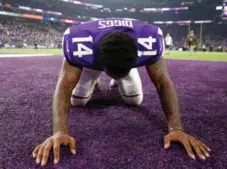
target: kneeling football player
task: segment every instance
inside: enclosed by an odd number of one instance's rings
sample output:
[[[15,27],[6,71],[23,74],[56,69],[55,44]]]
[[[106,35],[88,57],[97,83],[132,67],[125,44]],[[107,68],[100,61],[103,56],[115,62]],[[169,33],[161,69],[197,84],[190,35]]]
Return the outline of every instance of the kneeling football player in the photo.
[[[200,159],[204,160],[209,157],[209,153],[210,149],[202,142],[184,132],[181,121],[179,106],[177,95],[169,75],[166,63],[163,57],[164,51],[164,44],[163,33],[158,27],[135,20],[121,19],[107,19],[103,20],[89,22],[67,29],[64,35],[63,41],[64,57],[59,77],[53,99],[53,135],[48,138],[41,144],[36,147],[33,152],[33,157],[36,158],[36,162],[45,165],[48,159],[50,151],[53,147],[54,159],[54,164],[58,163],[60,159],[60,145],[68,145],[72,154],[76,154],[76,139],[69,135],[68,124],[68,116],[70,108],[70,103],[75,106],[85,106],[91,97],[96,84],[97,84],[101,73],[103,71],[114,80],[118,87],[122,97],[126,104],[137,106],[143,101],[143,92],[140,77],[137,68],[145,66],[150,77],[157,90],[167,121],[169,131],[164,138],[164,148],[169,148],[172,141],[180,142],[185,148],[189,156],[195,160],[195,156],[193,149]]]

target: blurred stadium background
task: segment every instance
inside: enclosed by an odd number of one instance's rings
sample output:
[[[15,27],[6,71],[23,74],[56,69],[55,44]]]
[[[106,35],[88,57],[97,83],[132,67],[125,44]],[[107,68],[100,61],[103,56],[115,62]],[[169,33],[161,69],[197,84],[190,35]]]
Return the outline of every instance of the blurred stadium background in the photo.
[[[198,39],[197,50],[227,52],[227,4],[226,0],[141,0],[116,0],[112,1],[108,0],[47,0],[49,1],[41,0],[8,0],[6,1],[2,0],[0,3],[0,48],[33,48],[36,42],[39,48],[53,48],[57,49],[61,48],[61,41],[62,35],[66,28],[72,25],[82,24],[83,22],[105,18],[116,17],[137,19],[160,26],[165,34],[170,33],[173,38],[173,50],[185,50],[185,40],[187,35],[190,30],[193,30]],[[0,50],[3,54],[6,50]],[[9,52],[14,50],[7,50]]]
[[[171,150],[165,151],[163,147],[163,137],[166,132],[165,120],[155,88],[151,84],[150,80],[144,68],[139,69],[144,87],[144,101],[140,108],[126,108],[118,92],[109,92],[109,85],[110,79],[105,75],[101,77],[101,91],[95,91],[94,96],[87,108],[72,108],[70,114],[70,133],[78,139],[78,152],[76,157],[71,156],[68,149],[62,149],[61,156],[61,163],[57,166],[53,165],[53,153],[46,168],[71,169],[194,169],[227,169],[227,151],[226,146],[227,116],[226,112],[227,104],[227,80],[226,76],[227,68],[227,0],[0,0],[0,81],[1,85],[0,92],[0,169],[23,169],[40,168],[31,157],[31,153],[36,144],[40,143],[52,133],[51,114],[52,98],[62,60],[61,42],[63,33],[68,26],[81,24],[88,21],[114,17],[137,19],[152,24],[158,25],[163,31],[165,36],[169,32],[173,39],[172,51],[166,57],[169,71],[176,87],[180,102],[185,131],[207,143],[212,150],[210,159],[205,162],[197,160],[190,160],[183,147],[173,144]],[[191,29],[197,37],[197,52],[190,55],[185,44],[186,38]],[[36,57],[39,53],[42,57]]]

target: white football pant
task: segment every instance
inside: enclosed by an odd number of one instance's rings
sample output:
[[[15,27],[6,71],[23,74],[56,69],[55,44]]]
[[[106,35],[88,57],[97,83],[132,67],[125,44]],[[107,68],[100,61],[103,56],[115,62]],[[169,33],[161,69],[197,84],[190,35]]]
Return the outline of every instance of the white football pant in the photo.
[[[91,69],[83,68],[83,70],[81,74],[81,76],[78,83],[74,89],[72,93],[71,102],[72,105],[77,106],[83,106],[87,104],[87,103],[90,99],[93,93],[94,89],[96,85],[99,81],[99,78],[101,74],[101,71],[96,71]],[[136,68],[132,69],[131,70],[127,76],[121,79],[115,81],[119,89],[119,91],[122,97],[126,104],[136,106],[140,105],[143,99],[143,94],[141,80],[137,69]]]

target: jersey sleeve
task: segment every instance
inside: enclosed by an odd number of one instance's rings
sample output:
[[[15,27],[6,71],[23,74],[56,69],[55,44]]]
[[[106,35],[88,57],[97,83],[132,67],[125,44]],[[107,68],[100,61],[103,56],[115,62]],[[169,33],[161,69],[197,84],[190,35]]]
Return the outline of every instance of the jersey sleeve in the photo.
[[[164,56],[165,52],[165,43],[162,30],[159,28],[158,27],[157,38],[157,62],[159,60]]]
[[[66,30],[63,37],[62,44],[63,51],[64,57],[71,66],[81,67],[79,68],[85,67],[93,69],[94,67],[93,58],[93,43],[89,41],[91,40],[92,42],[92,36],[90,36],[87,32],[80,29],[76,27],[71,27]]]
[[[144,38],[137,38],[141,41],[139,42],[138,43],[138,47],[139,51],[138,52],[138,57],[136,67],[147,66],[153,64],[154,64],[158,61],[164,56],[165,50],[165,42],[162,31],[160,28],[156,27],[152,27],[151,26],[150,31],[151,32],[147,31],[146,36],[142,37]]]
[[[62,45],[63,53],[64,57],[71,66],[82,67],[80,64],[74,61],[73,62],[71,56],[72,58],[72,56],[69,44],[70,36],[70,28],[68,28],[64,33],[62,40]]]

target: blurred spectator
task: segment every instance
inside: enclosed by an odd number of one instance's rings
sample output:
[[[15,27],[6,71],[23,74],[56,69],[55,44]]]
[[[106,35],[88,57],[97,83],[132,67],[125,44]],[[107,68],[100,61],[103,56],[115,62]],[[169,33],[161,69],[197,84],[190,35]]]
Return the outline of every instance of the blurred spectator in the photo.
[[[68,27],[72,25],[66,25],[58,23],[45,23],[41,21],[37,20],[21,19],[10,17],[3,17],[5,18],[0,20],[0,47],[4,46],[27,47],[35,47],[34,42],[37,42],[39,48],[44,47],[52,48],[61,47],[61,42],[63,33]],[[220,50],[219,46],[221,46],[224,51],[227,47],[227,34],[226,30],[227,30],[225,25],[213,24],[203,24],[203,35],[201,43],[205,45],[207,49],[211,49],[214,51]],[[168,31],[174,38],[174,43],[173,49],[183,48],[185,39],[188,32],[188,25],[181,25],[173,24],[171,25],[157,25],[162,29],[165,35]],[[194,24],[189,27],[194,31],[198,38],[200,34],[200,25]],[[201,51],[203,46],[198,46],[201,47]],[[198,44],[200,45],[200,41]]]
[[[0,41],[2,41],[4,45],[5,44],[13,45],[18,46],[34,46],[34,41],[36,41],[39,46],[53,47],[58,46],[60,42],[61,44],[62,35],[63,31],[67,28],[63,26],[58,26],[58,29],[55,28],[57,25],[46,24],[39,21],[32,21],[23,19],[14,19],[12,20],[2,21],[1,25],[0,26],[0,34],[1,32]],[[63,29],[59,30],[59,27]]]
[[[226,45],[227,47],[227,29],[226,25],[212,24],[204,24],[203,27],[203,34],[201,43],[205,45],[207,48],[211,49],[211,47],[214,51],[218,51],[219,46],[223,46],[223,49]],[[177,25],[173,24],[175,25],[157,25],[160,26],[164,33],[166,32],[170,32],[171,36],[172,34],[174,38],[174,47],[175,49],[184,47],[184,42],[188,32],[188,25],[182,25],[184,26]],[[196,35],[198,39],[198,43],[199,47],[203,47],[201,46],[200,45],[200,39],[199,41],[200,35],[200,25],[194,24],[195,25],[191,25],[191,29],[194,30],[195,34]]]

